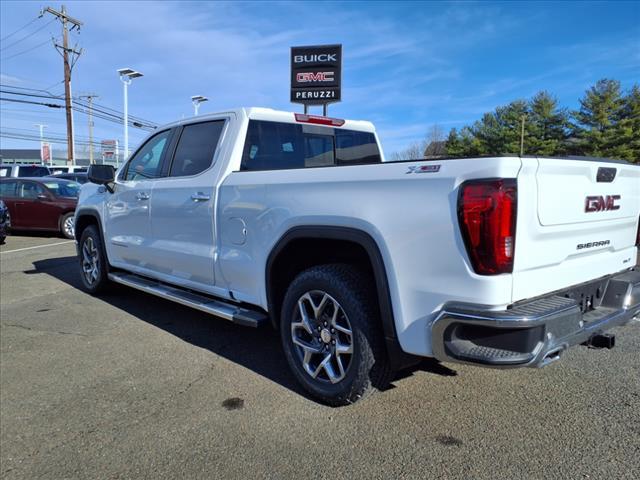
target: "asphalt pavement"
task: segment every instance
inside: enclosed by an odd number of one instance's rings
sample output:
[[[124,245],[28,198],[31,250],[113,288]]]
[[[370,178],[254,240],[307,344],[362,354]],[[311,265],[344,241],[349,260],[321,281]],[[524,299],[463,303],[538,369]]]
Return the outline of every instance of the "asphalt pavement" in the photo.
[[[525,479],[638,479],[640,475],[640,322],[616,329],[617,345],[612,351],[573,347],[560,362],[545,368],[500,371],[426,361],[418,368],[401,374],[390,389],[349,407],[330,408],[313,401],[297,386],[286,365],[277,334],[268,329],[253,330],[123,287],[96,299],[80,291],[74,243],[50,236],[11,236],[0,249],[0,475],[3,479],[120,478],[178,479],[210,478]]]

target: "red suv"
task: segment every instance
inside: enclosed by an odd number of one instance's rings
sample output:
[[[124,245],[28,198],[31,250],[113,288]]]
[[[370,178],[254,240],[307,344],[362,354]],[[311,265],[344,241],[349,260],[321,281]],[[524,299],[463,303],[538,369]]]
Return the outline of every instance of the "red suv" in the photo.
[[[0,196],[8,208],[11,220],[11,228],[15,230],[41,230],[58,231],[67,238],[74,238],[74,214],[81,185],[76,182],[52,178],[6,178],[0,180]]]

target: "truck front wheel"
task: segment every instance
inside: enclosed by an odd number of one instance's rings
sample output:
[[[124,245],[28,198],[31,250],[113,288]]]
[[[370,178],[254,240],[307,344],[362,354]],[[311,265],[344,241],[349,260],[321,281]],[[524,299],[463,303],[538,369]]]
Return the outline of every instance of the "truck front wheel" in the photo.
[[[353,403],[378,388],[382,388],[388,384],[393,374],[389,366],[376,306],[377,302],[369,279],[352,266],[344,264],[330,264],[313,267],[300,273],[288,287],[281,312],[281,337],[286,357],[292,371],[302,386],[315,397],[328,404],[336,406]]]
[[[81,279],[83,287],[88,293],[95,294],[99,293],[105,290],[109,284],[106,259],[103,245],[98,227],[93,224],[83,230],[79,243],[79,260],[81,272]]]

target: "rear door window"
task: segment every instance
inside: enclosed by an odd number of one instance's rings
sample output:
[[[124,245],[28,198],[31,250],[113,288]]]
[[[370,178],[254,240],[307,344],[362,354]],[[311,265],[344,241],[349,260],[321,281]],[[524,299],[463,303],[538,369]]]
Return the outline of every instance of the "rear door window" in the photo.
[[[223,130],[225,122],[224,120],[218,120],[214,121],[193,124],[184,126],[177,145],[173,161],[171,165],[170,176],[174,177],[181,176],[191,176],[196,175],[208,169],[213,163],[215,152]]]

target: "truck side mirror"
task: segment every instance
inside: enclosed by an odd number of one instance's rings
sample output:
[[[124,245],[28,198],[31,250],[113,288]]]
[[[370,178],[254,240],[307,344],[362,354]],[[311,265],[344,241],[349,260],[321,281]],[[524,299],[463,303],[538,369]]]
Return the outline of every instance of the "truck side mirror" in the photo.
[[[90,165],[87,173],[87,177],[89,181],[96,184],[103,185],[112,193],[113,193],[112,185],[115,179],[115,168],[111,165],[97,165],[93,164],[95,165]]]

